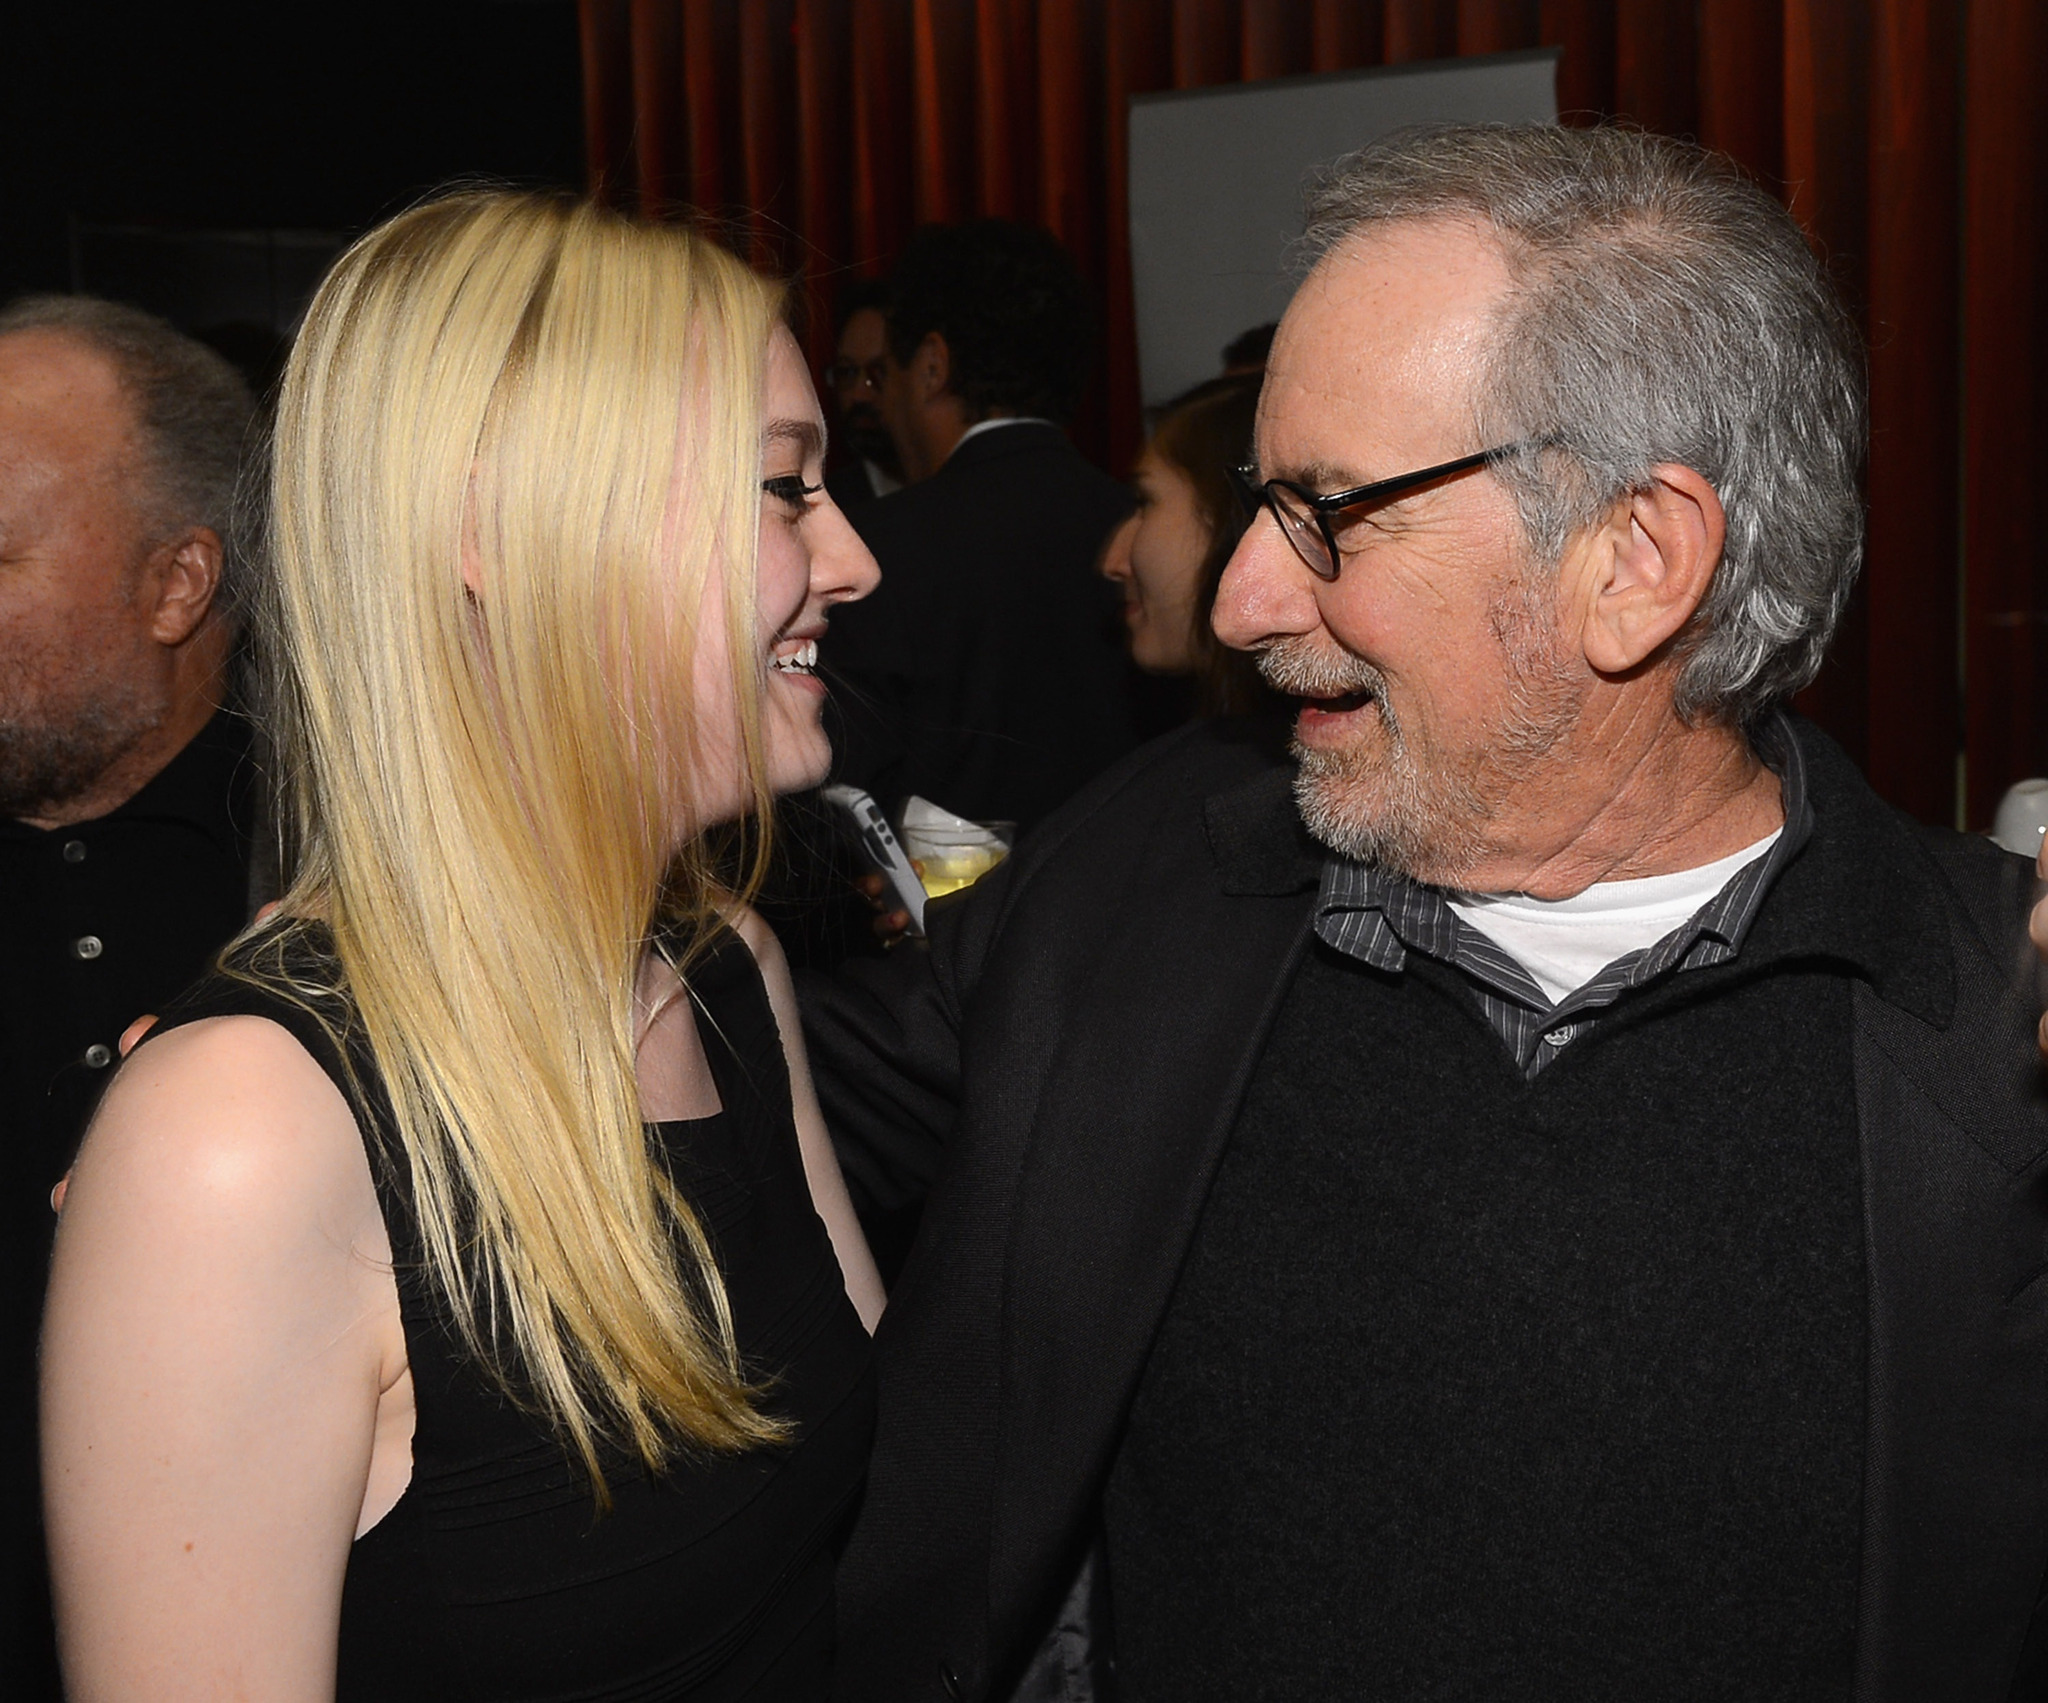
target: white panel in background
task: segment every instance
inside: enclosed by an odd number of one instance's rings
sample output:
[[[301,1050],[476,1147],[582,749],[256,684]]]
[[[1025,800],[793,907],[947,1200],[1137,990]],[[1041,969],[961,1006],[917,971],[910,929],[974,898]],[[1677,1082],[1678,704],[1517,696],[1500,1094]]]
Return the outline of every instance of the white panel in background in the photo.
[[[1556,121],[1556,48],[1132,97],[1130,120],[1129,208],[1142,387],[1146,405],[1156,405],[1220,371],[1220,350],[1236,333],[1279,317],[1294,287],[1288,252],[1301,233],[1304,189],[1311,171],[1394,130],[1426,121]]]

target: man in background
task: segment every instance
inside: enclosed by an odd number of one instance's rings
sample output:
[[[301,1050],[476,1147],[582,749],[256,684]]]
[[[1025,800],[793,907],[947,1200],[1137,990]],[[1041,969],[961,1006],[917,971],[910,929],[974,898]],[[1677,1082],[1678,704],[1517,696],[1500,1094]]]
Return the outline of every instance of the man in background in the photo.
[[[826,374],[839,421],[836,447],[848,455],[826,478],[827,489],[837,505],[846,512],[903,487],[901,462],[880,412],[879,399],[887,368],[886,310],[889,298],[886,280],[862,278],[841,286],[838,302],[841,318],[836,357]]]
[[[35,1476],[35,1343],[53,1224],[49,1193],[68,1166],[130,1020],[170,999],[242,925],[250,908],[255,789],[247,725],[227,704],[242,598],[232,522],[238,472],[254,401],[225,359],[143,312],[88,298],[34,297],[0,310],[0,1693],[14,1700],[57,1696]]]
[[[1127,492],[1077,452],[1063,429],[1079,398],[1090,362],[1093,318],[1073,263],[1048,233],[1002,220],[919,231],[893,276],[879,412],[899,453],[907,489],[854,510],[852,519],[884,570],[881,591],[836,613],[823,658],[845,685],[846,740],[838,777],[865,788],[889,808],[913,793],[965,818],[1032,824],[1133,743],[1126,661],[1113,594],[1094,566],[1103,541],[1129,508]]]

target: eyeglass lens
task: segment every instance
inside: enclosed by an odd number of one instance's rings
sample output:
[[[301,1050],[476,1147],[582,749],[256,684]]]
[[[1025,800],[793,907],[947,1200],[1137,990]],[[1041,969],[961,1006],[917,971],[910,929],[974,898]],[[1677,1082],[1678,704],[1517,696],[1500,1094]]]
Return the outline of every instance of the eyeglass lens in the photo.
[[[1319,578],[1335,578],[1336,566],[1319,516],[1294,493],[1284,486],[1271,485],[1266,488],[1267,496],[1284,535],[1302,562]]]
[[[826,371],[827,382],[836,390],[847,390],[863,385],[879,391],[885,371],[885,363],[879,359],[864,363],[843,359],[834,362]]]

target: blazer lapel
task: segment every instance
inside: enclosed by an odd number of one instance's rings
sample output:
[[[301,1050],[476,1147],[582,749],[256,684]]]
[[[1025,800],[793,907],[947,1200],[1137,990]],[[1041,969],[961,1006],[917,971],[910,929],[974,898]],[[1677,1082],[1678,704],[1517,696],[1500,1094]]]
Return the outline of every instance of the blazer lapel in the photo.
[[[2048,1155],[2048,1111],[2033,1041],[2034,1010],[1975,938],[1955,926],[1955,1011],[1944,1023],[1888,1003],[1865,983],[1855,986],[1855,1069],[1863,1154],[1871,1319],[1864,1549],[1856,1698],[1862,1703],[1928,1703],[2006,1698],[2048,1560],[2048,1215],[2044,1215],[2043,1161]]]
[[[992,1526],[992,1601],[1002,1604],[1030,1598],[1029,1561],[1075,1525],[1072,1497],[1047,1496],[1049,1485],[1092,1499],[1108,1460],[1253,1068],[1309,935],[1317,864],[1304,847],[1283,771],[1263,775],[1209,802],[1207,865],[1191,860],[1184,880],[1164,882],[1154,904],[1126,917],[1094,960],[1098,972],[1068,1024],[1034,1122],[1006,1264],[1002,1420]]]

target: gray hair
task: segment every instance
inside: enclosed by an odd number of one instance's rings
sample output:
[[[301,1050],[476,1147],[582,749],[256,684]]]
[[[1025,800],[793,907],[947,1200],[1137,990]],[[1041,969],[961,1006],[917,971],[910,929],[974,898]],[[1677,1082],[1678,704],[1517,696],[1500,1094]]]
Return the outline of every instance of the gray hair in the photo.
[[[1686,719],[1749,723],[1814,678],[1861,564],[1863,514],[1858,482],[1866,440],[1862,344],[1826,275],[1788,213],[1725,159],[1691,144],[1617,127],[1431,126],[1403,131],[1333,164],[1311,189],[1303,253],[1313,265],[1370,225],[1421,219],[1472,219],[1494,237],[1514,282],[1474,405],[1482,441],[1535,443],[1496,462],[1537,560],[1555,566],[1572,538],[1650,482],[1657,463],[1684,464],[1713,484],[1728,518],[1723,561],[1682,642],[1675,706]]]
[[[214,607],[226,624],[239,627],[248,601],[248,519],[238,503],[238,482],[256,405],[248,383],[225,357],[153,315],[124,304],[83,295],[29,295],[0,309],[0,336],[26,331],[49,331],[72,338],[108,361],[133,405],[150,488],[137,494],[137,507],[162,535],[190,525],[206,526],[221,538],[224,559]]]

